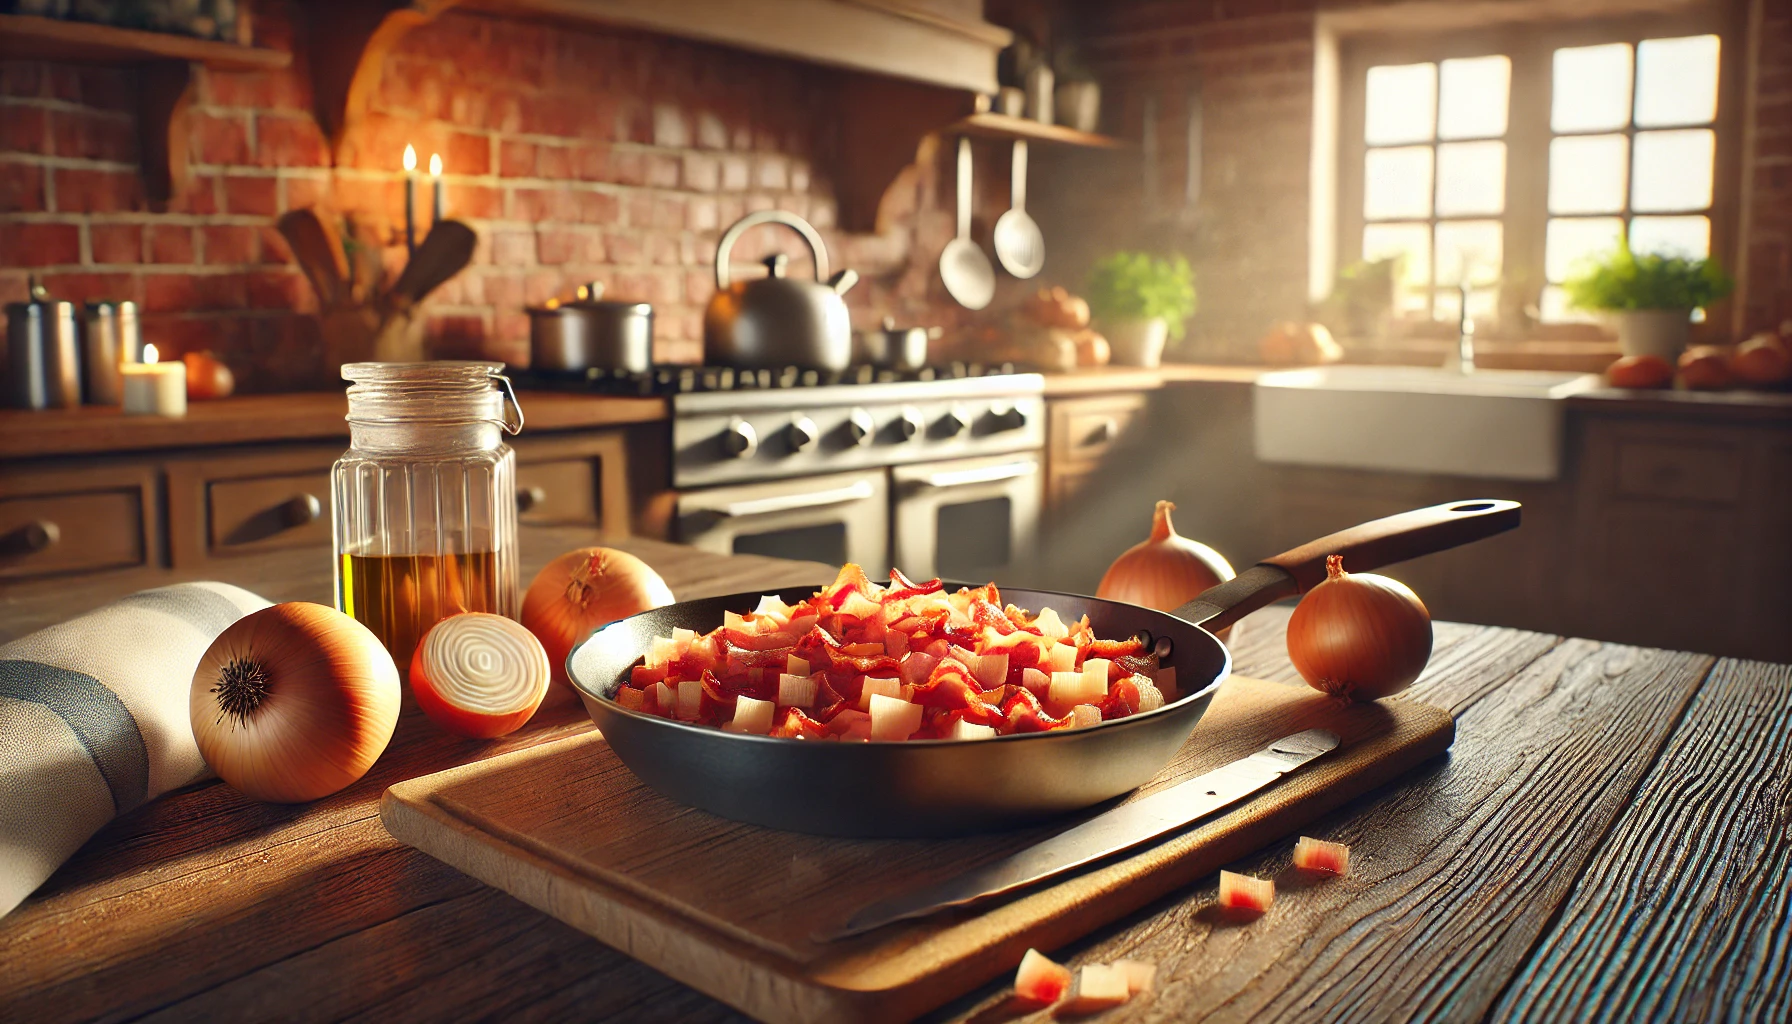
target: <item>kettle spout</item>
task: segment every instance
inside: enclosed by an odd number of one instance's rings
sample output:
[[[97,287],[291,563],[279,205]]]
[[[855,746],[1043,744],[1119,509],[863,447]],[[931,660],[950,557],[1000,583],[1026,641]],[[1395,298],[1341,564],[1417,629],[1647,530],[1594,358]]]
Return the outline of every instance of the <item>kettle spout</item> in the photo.
[[[830,277],[827,283],[837,295],[843,295],[858,283],[859,275],[853,269],[844,269]]]

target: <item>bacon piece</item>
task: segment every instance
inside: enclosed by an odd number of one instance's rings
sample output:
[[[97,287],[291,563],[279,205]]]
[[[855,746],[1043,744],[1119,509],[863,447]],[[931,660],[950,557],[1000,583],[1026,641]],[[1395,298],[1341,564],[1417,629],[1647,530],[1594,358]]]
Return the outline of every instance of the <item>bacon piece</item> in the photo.
[[[649,668],[644,665],[635,665],[631,670],[631,684],[636,687],[644,689],[658,682],[664,681],[668,675],[668,666]]]
[[[868,597],[874,593],[873,585],[860,566],[851,562],[844,564],[834,583],[824,590],[828,608],[839,610],[853,593]]]
[[[1111,640],[1093,639],[1088,646],[1088,656],[1107,659],[1137,655],[1144,651],[1143,641],[1135,635],[1125,640]]]
[[[1230,910],[1259,914],[1266,912],[1274,902],[1275,888],[1273,880],[1263,879],[1223,870],[1220,873],[1218,902],[1221,907]]]
[[[1298,841],[1293,856],[1293,865],[1303,870],[1338,875],[1348,874],[1349,864],[1349,847],[1343,844],[1313,839],[1302,835]]]
[[[1055,1003],[1067,993],[1071,983],[1071,971],[1041,954],[1035,949],[1028,949],[1017,969],[1014,994],[1022,999],[1041,1004]]]
[[[795,652],[813,665],[824,660],[833,668],[849,668],[861,674],[893,674],[900,670],[900,660],[885,653],[882,646],[867,644],[857,649],[872,652],[861,656],[850,653],[854,646],[843,643],[818,625],[796,643]]]
[[[942,581],[937,577],[920,584],[911,581],[898,569],[893,568],[890,574],[890,586],[884,597],[886,602],[905,600],[909,598],[943,591]]]
[[[1059,718],[1052,716],[1042,709],[1037,698],[1024,687],[1012,692],[1000,709],[1011,733],[1023,733],[1048,731],[1070,727],[1070,717]]]
[[[1099,704],[1104,720],[1129,716],[1138,712],[1141,704],[1141,694],[1132,676],[1129,675],[1117,681],[1110,682],[1108,694]]]
[[[773,737],[815,740],[831,738],[831,734],[827,726],[811,718],[799,708],[791,707],[786,709],[782,720],[770,733]]]

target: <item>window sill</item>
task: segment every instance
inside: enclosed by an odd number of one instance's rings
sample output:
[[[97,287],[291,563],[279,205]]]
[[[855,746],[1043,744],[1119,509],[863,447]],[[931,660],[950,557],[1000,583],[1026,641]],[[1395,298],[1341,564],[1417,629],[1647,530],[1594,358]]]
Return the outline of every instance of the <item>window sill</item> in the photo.
[[[1615,339],[1581,340],[1502,340],[1486,339],[1475,342],[1475,361],[1477,366],[1488,369],[1541,370],[1596,373],[1603,371],[1622,354]],[[1392,365],[1441,366],[1457,346],[1455,340],[1409,338],[1387,341],[1340,338],[1347,363]]]

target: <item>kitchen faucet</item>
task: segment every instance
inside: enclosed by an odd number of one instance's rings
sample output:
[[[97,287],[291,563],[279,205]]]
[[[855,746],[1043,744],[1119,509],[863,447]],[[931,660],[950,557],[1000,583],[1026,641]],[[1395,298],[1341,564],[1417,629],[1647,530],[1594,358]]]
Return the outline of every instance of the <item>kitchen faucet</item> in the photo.
[[[1459,332],[1455,351],[1447,357],[1443,369],[1463,374],[1475,373],[1474,346],[1475,323],[1469,311],[1470,287],[1465,269],[1460,286]]]

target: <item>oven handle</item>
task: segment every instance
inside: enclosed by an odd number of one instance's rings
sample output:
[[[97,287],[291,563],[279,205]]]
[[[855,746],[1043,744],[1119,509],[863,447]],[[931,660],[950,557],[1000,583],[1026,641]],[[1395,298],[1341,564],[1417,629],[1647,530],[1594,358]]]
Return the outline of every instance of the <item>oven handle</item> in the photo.
[[[848,486],[818,491],[751,499],[712,506],[698,506],[692,511],[707,511],[721,516],[733,518],[828,506],[871,498],[877,491],[871,482],[862,480]]]
[[[1035,460],[1024,461],[963,470],[940,472],[917,478],[916,483],[924,487],[942,488],[1003,481],[1035,474],[1039,467]]]

